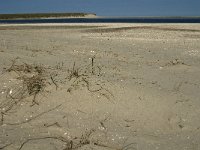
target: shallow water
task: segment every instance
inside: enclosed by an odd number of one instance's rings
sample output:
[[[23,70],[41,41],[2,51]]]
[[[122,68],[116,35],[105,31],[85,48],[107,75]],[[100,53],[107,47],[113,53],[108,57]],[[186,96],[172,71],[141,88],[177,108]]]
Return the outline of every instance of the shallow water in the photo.
[[[48,19],[24,19],[6,20],[0,20],[0,24],[8,23],[9,24],[19,24],[24,23],[22,24],[31,23],[200,23],[200,18],[195,17],[193,18],[135,18],[129,17],[131,18],[68,18]]]

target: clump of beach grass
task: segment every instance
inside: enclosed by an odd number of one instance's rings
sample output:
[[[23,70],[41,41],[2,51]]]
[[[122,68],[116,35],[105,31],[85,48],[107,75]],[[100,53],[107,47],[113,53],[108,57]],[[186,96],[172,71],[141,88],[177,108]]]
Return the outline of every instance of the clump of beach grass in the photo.
[[[105,87],[105,83],[103,82],[106,82],[101,79],[102,74],[101,71],[101,67],[95,65],[95,57],[94,55],[91,59],[90,57],[91,62],[87,65],[83,66],[79,65],[79,67],[76,66],[76,62],[73,63],[73,67],[72,68],[68,70],[68,76],[66,77],[70,82],[71,83],[70,86],[67,91],[71,93],[74,89],[75,90],[86,87],[86,88],[89,92],[98,94],[110,100],[112,98],[114,98],[113,94]]]
[[[48,81],[48,76],[46,76],[46,68],[41,65],[33,65],[25,63],[18,63],[16,58],[15,60],[13,60],[11,65],[8,69],[4,70],[9,73],[14,72],[16,73],[16,78],[17,82],[12,85],[13,86],[7,88],[6,91],[6,98],[0,102],[0,108],[2,116],[6,114],[11,110],[22,103],[26,98],[32,97],[32,102],[31,106],[35,105],[35,104],[39,105],[39,104],[36,100],[37,96],[42,93],[45,89],[47,85]]]

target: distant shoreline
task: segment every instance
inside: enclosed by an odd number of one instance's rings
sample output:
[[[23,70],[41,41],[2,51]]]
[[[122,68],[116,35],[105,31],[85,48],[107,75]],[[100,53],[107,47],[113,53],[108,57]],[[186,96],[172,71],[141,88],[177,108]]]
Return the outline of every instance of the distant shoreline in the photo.
[[[117,18],[130,19],[200,19],[200,16],[98,16],[94,13],[34,13],[32,14],[0,14],[0,20],[23,20],[40,19],[60,19],[77,18],[94,18],[107,19],[111,18],[113,19]]]
[[[57,19],[74,18],[95,18],[96,16],[96,14],[90,13],[36,13],[34,14],[0,14],[0,20],[9,20],[26,19],[55,19],[59,18]]]
[[[147,18],[149,17],[143,18],[112,18],[106,17],[108,18],[92,16],[78,17],[78,16],[76,17],[48,17],[36,18],[18,19],[9,19],[1,20],[0,18],[0,24],[27,24],[36,23],[34,24],[43,23],[200,23],[200,18],[191,18],[193,17],[187,18],[183,18],[185,17],[179,18]]]
[[[115,19],[116,18],[131,19],[187,19],[200,18],[200,16],[98,16],[98,18],[111,18]]]

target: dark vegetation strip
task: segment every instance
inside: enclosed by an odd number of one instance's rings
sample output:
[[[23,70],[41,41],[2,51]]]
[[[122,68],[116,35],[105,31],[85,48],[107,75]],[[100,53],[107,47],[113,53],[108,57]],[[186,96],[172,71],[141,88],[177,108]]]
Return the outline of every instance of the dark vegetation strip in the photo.
[[[88,32],[97,33],[102,33],[117,32],[121,32],[129,30],[148,30],[146,29],[153,30],[170,31],[190,32],[200,32],[200,30],[194,29],[190,29],[172,28],[168,27],[150,26],[136,26],[128,27],[110,28],[101,28],[107,26],[94,26],[76,25],[67,25],[63,26],[55,25],[46,25],[28,26],[24,25],[26,26],[0,26],[0,30],[20,30],[41,29],[87,29],[84,31]]]
[[[0,14],[0,19],[20,19],[18,18],[22,19],[21,18],[25,19],[40,18],[58,17],[86,17],[84,16],[88,15],[88,13],[37,13],[33,14]],[[94,15],[96,14],[91,14]]]
[[[174,28],[166,27],[146,26],[135,26],[133,27],[128,27],[112,28],[101,28],[89,30],[87,30],[91,32],[102,33],[115,32],[119,32],[129,30],[145,29],[157,30],[168,31],[175,31],[190,32],[200,32],[200,30],[192,29],[186,29]]]
[[[32,30],[37,29],[83,29],[94,28],[103,27],[101,26],[88,26],[80,25],[68,26],[70,25],[63,26],[54,25],[50,26],[0,26],[0,30],[25,30],[29,29],[27,30],[34,29]]]

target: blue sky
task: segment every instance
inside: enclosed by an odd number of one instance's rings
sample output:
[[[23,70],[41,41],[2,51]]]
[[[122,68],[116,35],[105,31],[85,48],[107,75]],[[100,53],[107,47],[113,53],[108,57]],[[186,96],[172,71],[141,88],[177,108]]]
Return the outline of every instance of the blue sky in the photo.
[[[99,16],[200,16],[200,0],[0,0],[0,13],[34,13],[57,12],[82,12],[95,13]]]

